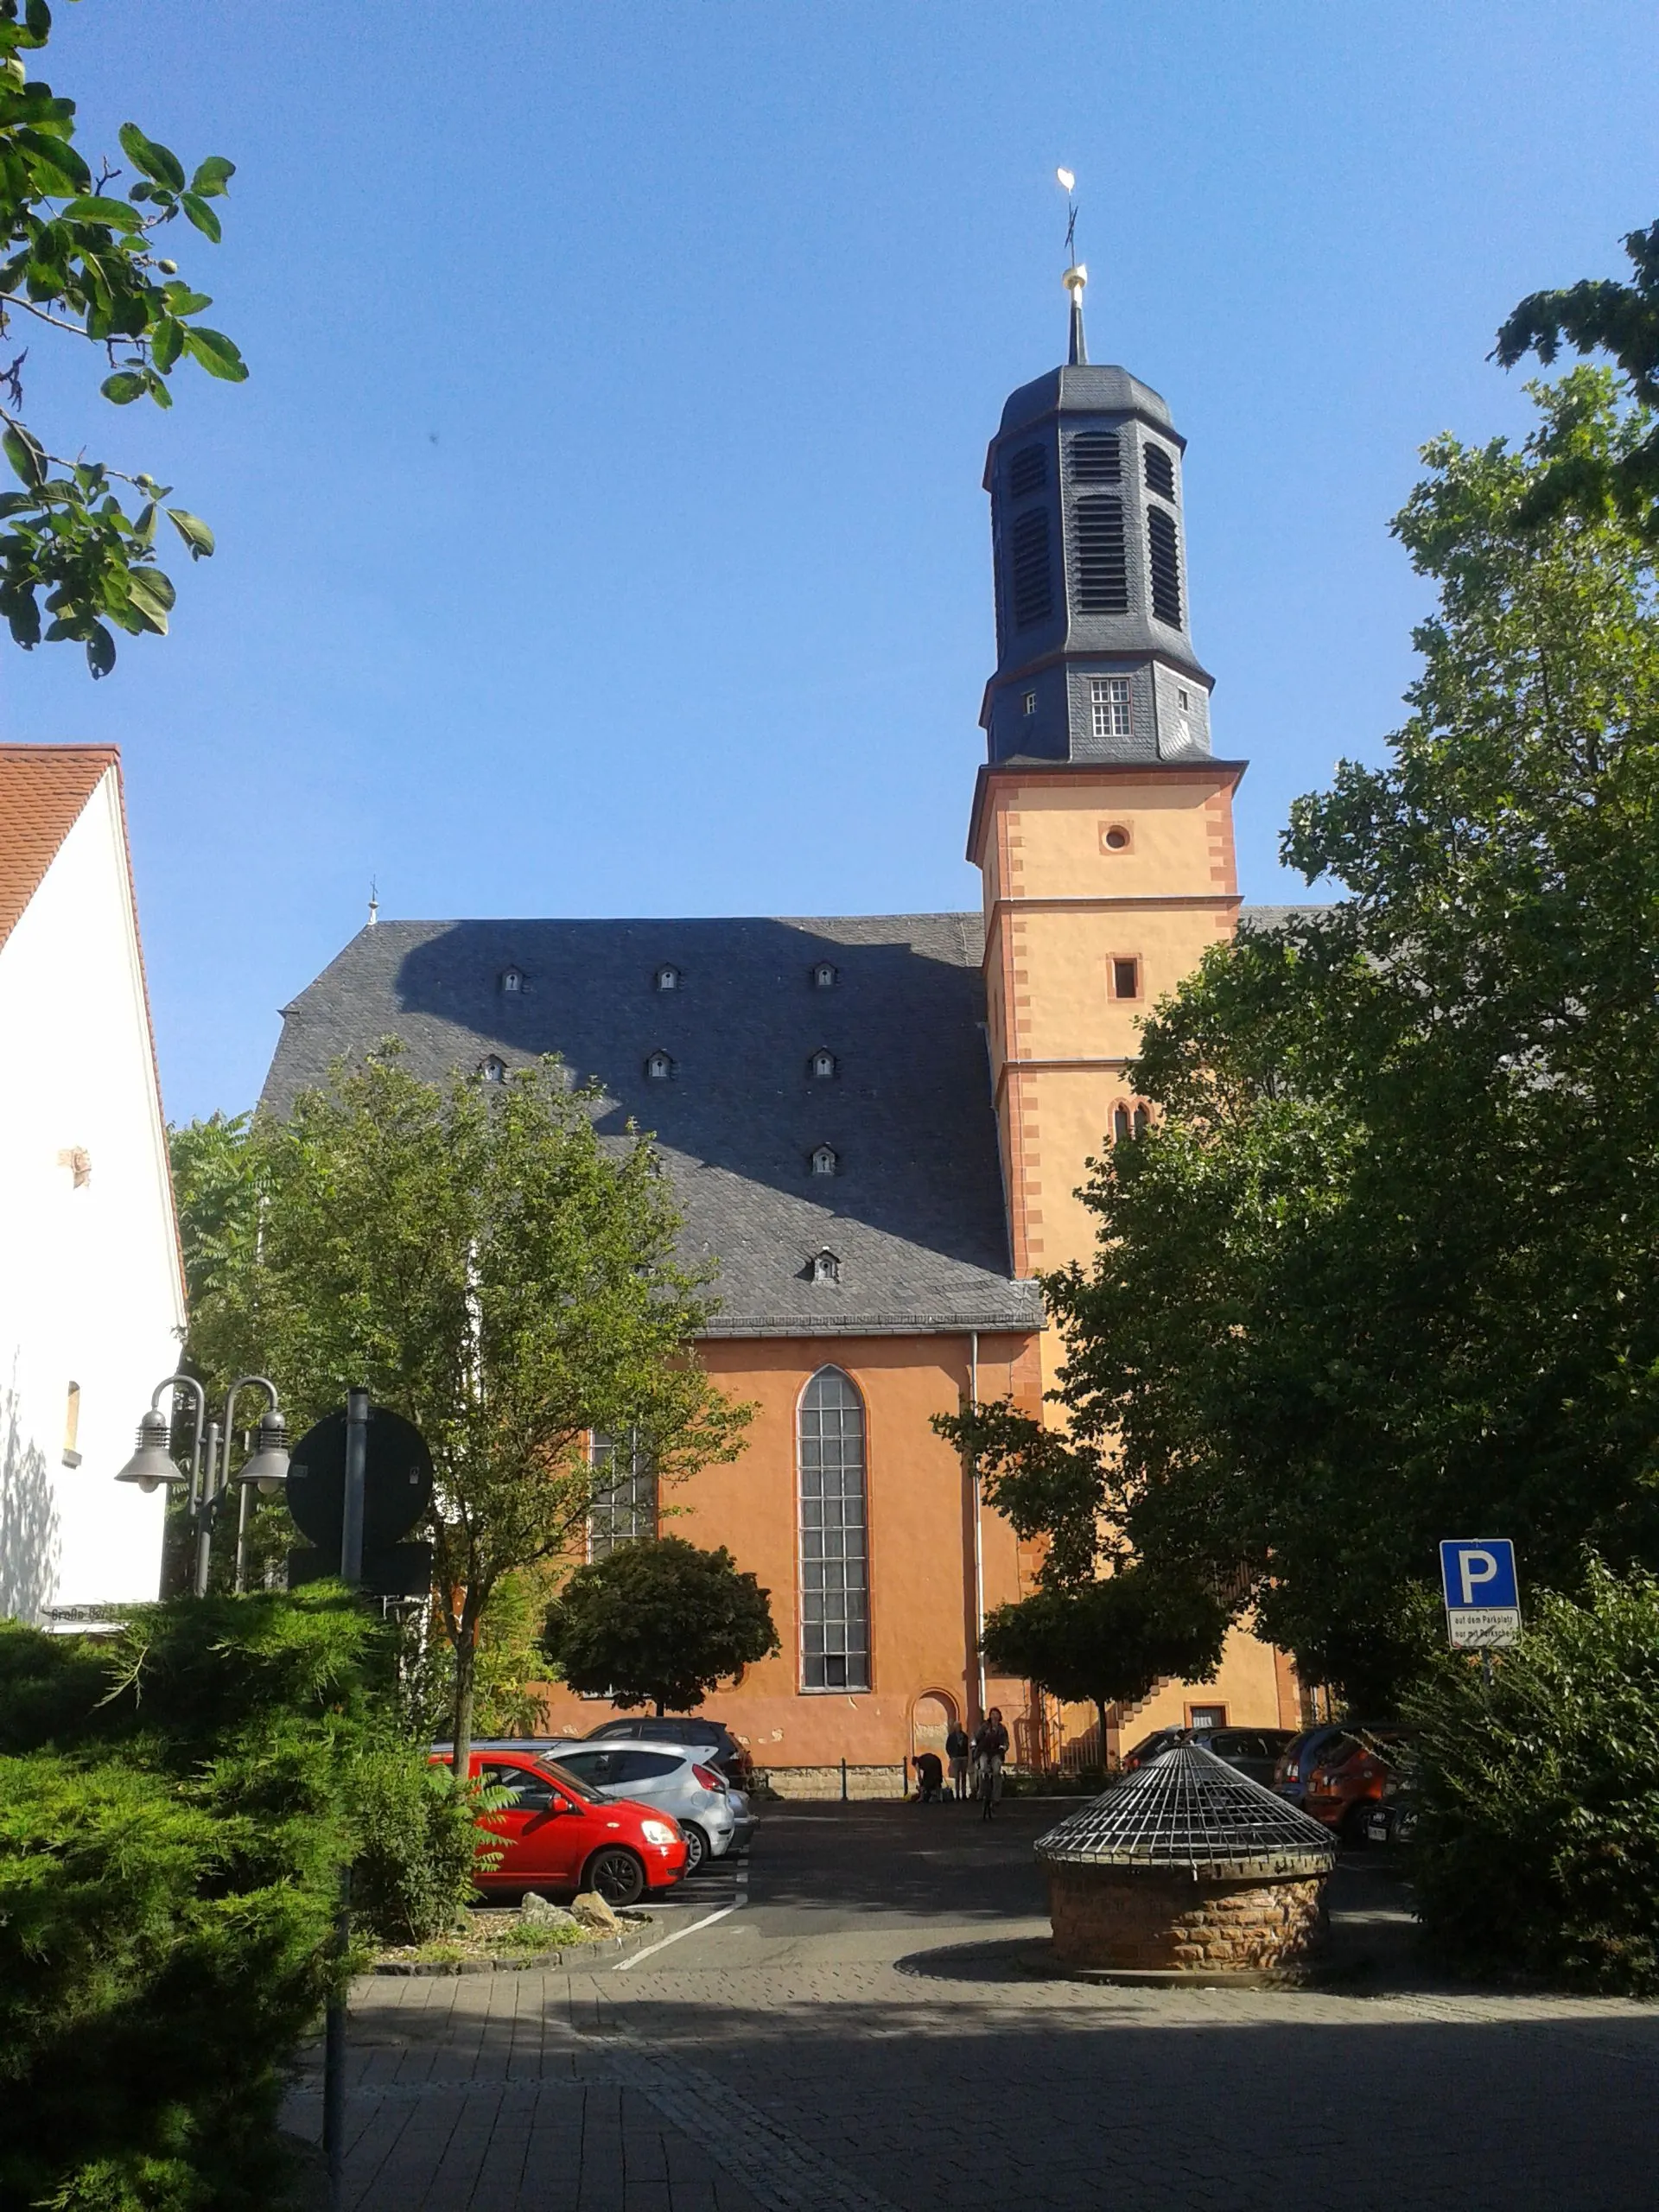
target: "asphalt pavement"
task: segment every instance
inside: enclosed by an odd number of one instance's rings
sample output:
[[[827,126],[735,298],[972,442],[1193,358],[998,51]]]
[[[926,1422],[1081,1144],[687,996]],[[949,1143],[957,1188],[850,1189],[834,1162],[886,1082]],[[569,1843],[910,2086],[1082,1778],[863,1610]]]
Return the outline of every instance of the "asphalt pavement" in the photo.
[[[353,2139],[347,2204],[369,2212],[927,2212],[956,2198],[1039,2212],[1282,2212],[1287,2203],[1382,2212],[1648,2212],[1659,2161],[1659,2010],[1620,2002],[1471,1989],[1440,1981],[1414,1958],[1406,1893],[1385,1865],[1359,1857],[1338,1870],[1332,1902],[1345,1980],[1306,1991],[1097,1987],[1032,1971],[1046,1923],[1031,1842],[1065,1807],[1009,1800],[991,1824],[954,1805],[794,1805],[772,1808],[748,1861],[710,1867],[658,1911],[650,1946],[597,1969],[359,1984],[352,2021]],[[293,2125],[315,2134],[321,2111],[314,2073],[294,2098]]]

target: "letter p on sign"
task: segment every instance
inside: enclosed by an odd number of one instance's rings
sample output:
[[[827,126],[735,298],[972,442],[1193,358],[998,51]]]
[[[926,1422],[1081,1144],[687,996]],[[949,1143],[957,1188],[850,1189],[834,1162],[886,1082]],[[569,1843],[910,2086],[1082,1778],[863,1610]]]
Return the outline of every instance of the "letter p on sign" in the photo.
[[[1455,1645],[1480,1647],[1512,1643],[1520,1630],[1517,1580],[1513,1544],[1505,1539],[1447,1540],[1440,1544],[1443,1590],[1451,1639]]]

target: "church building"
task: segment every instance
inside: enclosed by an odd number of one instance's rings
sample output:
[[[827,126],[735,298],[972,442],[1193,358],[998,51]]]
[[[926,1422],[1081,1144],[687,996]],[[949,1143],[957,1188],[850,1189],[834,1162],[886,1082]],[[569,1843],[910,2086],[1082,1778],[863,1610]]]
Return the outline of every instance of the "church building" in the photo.
[[[365,928],[289,1007],[263,1101],[273,1111],[391,1034],[419,1075],[476,1068],[489,1080],[550,1052],[606,1090],[601,1131],[654,1131],[683,1212],[686,1255],[717,1260],[719,1309],[698,1351],[719,1385],[758,1408],[741,1455],[658,1498],[652,1469],[620,1439],[594,1441],[616,1478],[589,1531],[592,1555],[659,1525],[706,1548],[722,1543],[769,1591],[783,1649],[709,1701],[783,1789],[822,1787],[847,1761],[855,1788],[892,1789],[902,1761],[998,1704],[1022,1760],[1052,1761],[1093,1722],[1017,1681],[985,1676],[976,1647],[986,1611],[1028,1591],[1036,1563],[978,1495],[972,1472],[930,1425],[967,1397],[1039,1408],[1062,1357],[1034,1277],[1092,1250],[1094,1220],[1076,1196],[1088,1160],[1147,1123],[1131,1083],[1137,1020],[1240,922],[1230,809],[1243,766],[1212,751],[1210,678],[1192,645],[1184,519],[1184,442],[1161,397],[1122,369],[1088,362],[1076,270],[1069,359],[1009,397],[988,454],[998,659],[982,702],[987,751],[968,810],[968,854],[983,879],[981,912],[809,918],[385,921]],[[1165,1685],[1116,1729],[1123,1746],[1165,1723],[1299,1726],[1299,1691],[1284,1657],[1237,1630],[1213,1683]],[[585,1733],[612,1710],[553,1686],[549,1728]]]

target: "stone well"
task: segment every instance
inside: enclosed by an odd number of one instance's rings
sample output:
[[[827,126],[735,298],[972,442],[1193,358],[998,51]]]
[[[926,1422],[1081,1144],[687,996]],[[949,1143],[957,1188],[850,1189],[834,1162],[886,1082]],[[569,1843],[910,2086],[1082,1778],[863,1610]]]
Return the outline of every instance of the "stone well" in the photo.
[[[1047,1876],[1055,1961],[1073,1969],[1157,1977],[1254,1978],[1295,1968],[1313,1955],[1324,1933],[1323,1888],[1338,1855],[1334,1837],[1311,1817],[1195,1744],[1166,1751],[1045,1834],[1034,1846]]]

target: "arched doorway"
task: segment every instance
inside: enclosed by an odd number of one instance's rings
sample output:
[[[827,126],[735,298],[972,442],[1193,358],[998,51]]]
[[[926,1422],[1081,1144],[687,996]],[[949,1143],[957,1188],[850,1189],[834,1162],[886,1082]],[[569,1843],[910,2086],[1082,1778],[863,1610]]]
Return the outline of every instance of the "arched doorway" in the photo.
[[[912,1709],[911,1748],[912,1758],[921,1752],[932,1752],[946,1764],[944,1748],[946,1738],[956,1721],[957,1711],[954,1700],[944,1692],[928,1692],[918,1697]]]

